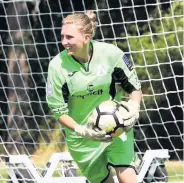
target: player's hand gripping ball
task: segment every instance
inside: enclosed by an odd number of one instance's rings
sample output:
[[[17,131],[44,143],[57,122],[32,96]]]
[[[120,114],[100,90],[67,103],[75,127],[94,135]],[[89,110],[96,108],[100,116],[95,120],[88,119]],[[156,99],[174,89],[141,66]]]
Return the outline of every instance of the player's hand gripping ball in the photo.
[[[125,132],[125,128],[123,122],[123,117],[122,117],[124,113],[127,113],[127,109],[119,103],[115,101],[107,101],[103,102],[98,106],[95,108],[90,117],[91,118],[93,119],[94,123],[94,128],[96,128],[100,130],[104,130],[107,134],[112,136],[113,137],[117,137],[121,135],[121,134]]]

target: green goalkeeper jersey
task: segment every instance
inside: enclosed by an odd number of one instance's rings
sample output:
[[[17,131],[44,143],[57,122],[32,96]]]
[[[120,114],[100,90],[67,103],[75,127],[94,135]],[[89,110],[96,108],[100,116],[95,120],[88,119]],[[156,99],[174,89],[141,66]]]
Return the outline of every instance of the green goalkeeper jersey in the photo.
[[[131,93],[132,91],[140,89],[140,84],[137,77],[136,73],[131,62],[121,50],[112,44],[109,44],[95,41],[91,41],[91,45],[93,50],[92,56],[90,62],[86,64],[82,64],[71,56],[67,55],[66,49],[57,55],[51,60],[49,64],[47,84],[46,90],[47,98],[47,102],[49,106],[52,110],[56,119],[58,119],[62,114],[67,114],[71,117],[78,123],[83,125],[87,123],[87,119],[92,110],[97,106],[103,101],[113,99],[116,93],[115,86],[115,82],[120,83],[122,87],[127,93]],[[65,128],[67,135],[67,139],[74,137],[78,138],[75,133],[71,130]]]

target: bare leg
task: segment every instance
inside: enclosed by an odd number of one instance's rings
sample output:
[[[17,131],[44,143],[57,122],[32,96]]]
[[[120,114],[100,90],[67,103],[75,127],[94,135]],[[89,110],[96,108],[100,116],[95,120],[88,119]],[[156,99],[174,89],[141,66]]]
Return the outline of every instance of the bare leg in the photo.
[[[118,167],[120,168],[115,168],[117,176],[118,176],[119,183],[138,183],[137,180],[137,176],[134,169],[129,167]]]

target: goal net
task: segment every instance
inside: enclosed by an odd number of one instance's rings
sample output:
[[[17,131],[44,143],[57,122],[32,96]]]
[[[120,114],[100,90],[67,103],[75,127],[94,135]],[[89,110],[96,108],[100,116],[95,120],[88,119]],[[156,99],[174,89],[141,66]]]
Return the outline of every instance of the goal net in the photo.
[[[91,8],[96,14],[98,23],[97,32],[95,36],[96,40],[112,43],[122,49],[133,62],[142,86],[143,98],[141,105],[140,118],[136,124],[134,132],[135,136],[135,150],[142,157],[146,150],[163,149],[168,149],[170,157],[160,169],[154,172],[154,180],[183,181],[183,175],[183,97],[184,93],[183,82],[184,56],[183,58],[184,44],[184,0],[93,0],[89,1],[85,0],[0,0],[0,76],[0,177],[0,182],[10,181],[8,174],[7,158],[11,155],[27,155],[42,174],[47,168],[47,163],[52,154],[56,152],[63,152],[68,151],[65,142],[65,135],[63,129],[53,117],[46,103],[45,96],[45,86],[47,75],[48,63],[57,53],[63,50],[60,40],[61,24],[64,17],[68,14],[78,12],[85,12]],[[55,175],[62,176],[61,170],[57,167]],[[22,172],[26,181],[29,176],[26,172]],[[123,101],[127,96],[123,91],[119,91],[123,94]]]

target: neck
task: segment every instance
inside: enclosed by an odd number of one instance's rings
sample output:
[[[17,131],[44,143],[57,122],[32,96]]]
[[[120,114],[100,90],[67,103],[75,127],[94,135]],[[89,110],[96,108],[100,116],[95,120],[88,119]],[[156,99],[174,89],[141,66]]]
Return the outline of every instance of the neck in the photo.
[[[86,45],[81,51],[74,55],[73,55],[76,59],[82,63],[86,63],[89,62],[89,61],[91,57],[91,52],[90,43]]]

